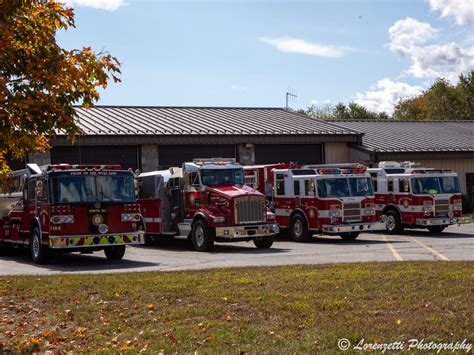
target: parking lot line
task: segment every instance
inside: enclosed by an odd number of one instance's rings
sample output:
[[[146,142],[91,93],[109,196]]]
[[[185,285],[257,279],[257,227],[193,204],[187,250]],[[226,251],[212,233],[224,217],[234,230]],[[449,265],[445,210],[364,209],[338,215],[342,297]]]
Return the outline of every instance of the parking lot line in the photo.
[[[388,240],[386,236],[387,235],[383,235],[383,238],[387,245],[389,249],[390,250],[397,261],[403,261],[403,259],[395,248]]]
[[[408,237],[411,239],[421,246],[427,250],[432,254],[436,256],[440,259],[445,261],[449,261],[449,259],[447,257],[428,246],[417,239],[413,237]]]

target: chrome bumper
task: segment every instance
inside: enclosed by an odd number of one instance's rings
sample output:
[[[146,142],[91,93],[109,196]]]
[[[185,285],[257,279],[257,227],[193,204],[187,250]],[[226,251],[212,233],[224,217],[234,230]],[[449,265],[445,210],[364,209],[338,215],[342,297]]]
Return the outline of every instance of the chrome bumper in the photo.
[[[135,232],[131,233],[106,234],[102,235],[85,235],[63,236],[49,236],[49,247],[53,249],[99,247],[104,247],[122,245],[137,245],[144,244],[144,232]]]
[[[336,234],[354,232],[359,232],[378,231],[385,230],[386,226],[385,222],[369,222],[365,223],[356,223],[346,224],[324,225],[322,227],[322,232],[329,234]]]
[[[278,224],[262,224],[260,225],[250,225],[236,226],[220,227],[216,227],[216,237],[222,237],[228,239],[240,238],[249,237],[260,237],[273,235],[279,233],[279,229]]]
[[[472,217],[468,216],[464,216],[460,217],[449,217],[441,218],[443,217],[427,218],[417,218],[416,221],[416,225],[425,226],[436,226],[443,225],[462,224],[471,223],[472,221]]]

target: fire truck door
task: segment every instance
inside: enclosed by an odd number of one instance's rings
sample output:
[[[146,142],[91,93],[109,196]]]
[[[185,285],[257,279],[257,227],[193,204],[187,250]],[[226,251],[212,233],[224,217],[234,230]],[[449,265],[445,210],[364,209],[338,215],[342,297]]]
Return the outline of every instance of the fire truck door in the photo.
[[[37,218],[39,218],[41,230],[44,232],[49,230],[49,220],[50,218],[49,213],[48,196],[48,192],[47,194],[48,189],[47,182],[45,178],[38,178],[35,185],[35,210],[36,208],[35,214]]]

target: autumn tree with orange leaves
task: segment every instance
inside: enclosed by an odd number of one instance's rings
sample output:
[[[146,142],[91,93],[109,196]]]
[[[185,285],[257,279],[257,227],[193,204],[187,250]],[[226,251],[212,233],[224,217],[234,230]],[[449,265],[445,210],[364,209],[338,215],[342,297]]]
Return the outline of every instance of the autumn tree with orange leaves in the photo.
[[[60,47],[56,41],[56,33],[74,26],[74,11],[58,1],[36,0],[23,1],[15,0],[0,0],[0,178],[6,176],[10,170],[7,163],[7,157],[22,159],[27,154],[35,151],[47,152],[49,148],[48,140],[59,132],[67,135],[72,141],[81,131],[74,121],[75,113],[73,105],[78,104],[88,108],[99,99],[98,88],[106,88],[109,80],[120,81],[117,76],[120,72],[120,63],[116,58],[105,52],[95,53],[89,48],[67,50]]]

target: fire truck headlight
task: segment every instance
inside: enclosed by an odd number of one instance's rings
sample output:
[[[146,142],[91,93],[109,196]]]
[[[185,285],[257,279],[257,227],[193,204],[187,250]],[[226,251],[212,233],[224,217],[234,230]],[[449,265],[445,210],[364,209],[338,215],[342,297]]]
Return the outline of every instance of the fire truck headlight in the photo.
[[[219,217],[214,217],[213,220],[214,223],[224,223],[225,221],[225,217],[223,216],[217,216]]]
[[[123,213],[122,215],[121,213],[121,221],[124,222],[132,222],[139,221],[140,219],[140,214],[127,213]]]
[[[58,216],[53,216],[50,218],[50,222],[53,224],[70,224],[74,223],[74,216],[72,215],[56,215]]]
[[[371,208],[364,208],[363,210],[363,214],[366,215],[374,215],[375,213],[375,209]]]
[[[462,211],[462,200],[454,200],[453,205],[453,210],[458,211]]]
[[[334,218],[336,217],[340,217],[341,213],[339,210],[330,210],[329,215],[329,216]]]

